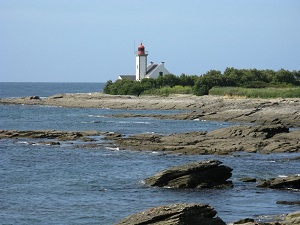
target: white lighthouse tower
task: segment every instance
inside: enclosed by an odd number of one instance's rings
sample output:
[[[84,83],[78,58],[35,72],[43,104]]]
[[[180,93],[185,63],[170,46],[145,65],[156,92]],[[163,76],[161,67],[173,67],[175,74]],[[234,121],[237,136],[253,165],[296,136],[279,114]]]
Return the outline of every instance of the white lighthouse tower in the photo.
[[[136,53],[136,80],[140,81],[141,80],[146,77],[147,71],[147,57],[148,55],[146,51],[145,52],[145,48],[142,43],[138,46],[138,51]]]

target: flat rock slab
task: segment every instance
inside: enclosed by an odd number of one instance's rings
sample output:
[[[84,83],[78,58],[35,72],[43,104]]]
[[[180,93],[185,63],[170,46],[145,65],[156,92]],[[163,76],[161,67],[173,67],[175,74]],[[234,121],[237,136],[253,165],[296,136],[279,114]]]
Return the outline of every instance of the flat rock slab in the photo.
[[[121,149],[125,149],[143,151],[162,151],[170,153],[178,153],[190,155],[195,154],[201,154],[205,155],[212,154],[222,155],[231,154],[235,152],[242,151],[254,153],[287,152],[300,152],[300,143],[299,138],[300,134],[300,130],[289,131],[289,128],[279,124],[277,125],[267,125],[245,126],[239,125],[216,130],[209,132],[192,132],[167,135],[153,134],[140,134],[114,139],[114,143]]]
[[[266,181],[259,182],[258,187],[266,188],[281,189],[288,189],[286,188],[299,189],[300,191],[300,176],[298,175],[293,175],[291,176],[274,178]]]
[[[230,167],[222,165],[221,166],[222,162],[215,160],[208,161],[204,161],[192,163],[180,166],[176,166],[158,173],[151,177],[145,179],[144,181],[146,185],[162,187],[181,188],[218,188],[232,186],[232,182],[227,181],[232,175]]]
[[[160,206],[153,208],[134,214],[123,219],[114,225],[209,225],[225,225],[226,223],[219,218],[215,217],[217,213],[211,206],[204,204],[197,204],[191,203],[189,204],[185,203],[180,204],[175,204],[163,206]]]
[[[0,130],[0,138],[21,138],[42,139],[57,139],[63,141],[77,140],[89,136],[96,136],[101,134],[103,134],[97,131],[68,131],[48,130],[29,130],[25,131],[13,130]]]

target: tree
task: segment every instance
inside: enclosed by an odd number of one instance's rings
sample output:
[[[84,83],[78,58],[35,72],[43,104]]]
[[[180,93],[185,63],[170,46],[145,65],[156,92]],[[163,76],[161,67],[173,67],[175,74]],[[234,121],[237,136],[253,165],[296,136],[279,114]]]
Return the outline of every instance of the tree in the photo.
[[[215,86],[225,86],[224,78],[223,77],[221,73],[221,71],[214,70],[210,70],[210,71],[203,75],[199,77],[195,83],[194,88],[194,94],[197,95],[206,95],[208,94],[210,89]]]
[[[172,74],[167,74],[163,76],[163,86],[168,86],[173,87],[177,85],[179,85],[180,81],[179,83],[179,78],[176,76]]]
[[[183,74],[180,75],[179,80],[179,84],[182,86],[189,86],[193,87],[195,85],[195,81],[197,77],[198,76],[189,76],[183,73]]]
[[[294,84],[295,84],[296,79],[292,72],[288,71],[289,70],[280,69],[280,70],[276,72],[274,77],[273,78],[273,82],[276,83]]]
[[[141,80],[141,84],[144,90],[145,92],[145,90],[149,90],[155,88],[157,88],[157,79],[151,78],[145,78]]]
[[[239,70],[232,67],[230,68],[227,67],[224,72],[224,76],[225,82],[227,86],[238,86],[240,84],[241,72],[240,70],[239,72]]]
[[[109,79],[106,83],[106,84],[103,90],[103,93],[108,94],[112,94],[110,92],[112,91],[110,89],[113,84],[114,83],[110,80]]]

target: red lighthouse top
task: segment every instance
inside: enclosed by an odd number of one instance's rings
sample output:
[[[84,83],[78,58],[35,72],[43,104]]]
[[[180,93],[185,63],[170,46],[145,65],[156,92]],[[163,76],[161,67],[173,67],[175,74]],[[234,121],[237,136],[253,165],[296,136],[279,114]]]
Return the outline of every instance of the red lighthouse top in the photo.
[[[138,55],[145,55],[145,48],[142,43],[138,46]]]

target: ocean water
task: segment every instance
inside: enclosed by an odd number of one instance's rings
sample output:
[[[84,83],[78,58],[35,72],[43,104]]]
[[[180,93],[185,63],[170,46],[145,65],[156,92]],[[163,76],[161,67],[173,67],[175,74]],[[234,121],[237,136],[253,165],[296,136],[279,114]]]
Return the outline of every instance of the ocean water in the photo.
[[[299,206],[275,204],[279,201],[291,201],[300,200],[300,192],[293,190],[274,190],[257,188],[254,183],[243,183],[238,180],[242,177],[253,177],[259,179],[263,179],[294,174],[300,174],[300,165],[299,160],[292,160],[300,153],[286,154],[272,154],[264,155],[244,153],[240,153],[233,156],[190,156],[163,154],[156,152],[139,152],[106,148],[101,149],[83,148],[76,148],[71,145],[50,146],[34,144],[32,140],[22,139],[0,139],[0,224],[92,224],[111,225],[128,215],[151,207],[181,202],[207,203],[213,206],[224,221],[229,223],[247,217],[263,220],[286,213],[300,210]],[[172,111],[154,110],[150,112],[143,110],[88,109],[41,106],[11,105],[0,105],[0,129],[31,130],[46,129],[69,130],[93,130],[113,132],[119,132],[126,135],[149,132],[166,134],[199,130],[208,131],[234,125],[226,122],[162,120],[148,118],[114,118],[110,115],[121,113],[175,113],[179,111]],[[195,190],[176,190],[160,188],[151,188],[143,185],[142,180],[161,170],[177,165],[208,159],[217,159],[234,169],[232,179],[234,187],[229,189]],[[15,97],[36,95],[45,97],[58,93],[73,92],[71,93],[102,91],[104,84],[90,83],[0,83],[0,97]]]

